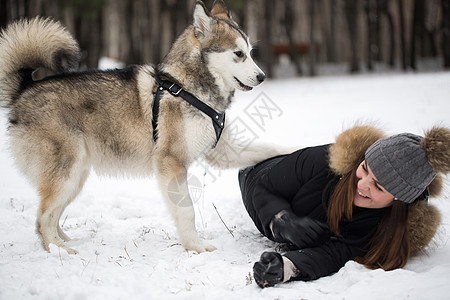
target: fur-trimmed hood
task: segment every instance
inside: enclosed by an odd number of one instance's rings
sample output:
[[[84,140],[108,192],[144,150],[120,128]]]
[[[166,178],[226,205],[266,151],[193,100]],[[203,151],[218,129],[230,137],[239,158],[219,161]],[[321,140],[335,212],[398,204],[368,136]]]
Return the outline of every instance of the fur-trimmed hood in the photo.
[[[342,175],[346,173],[359,162],[358,160],[362,157],[368,148],[376,141],[387,136],[380,130],[371,126],[356,126],[345,131],[338,136],[335,143],[330,147],[329,154],[329,161],[330,167],[337,175]],[[408,226],[411,255],[415,255],[421,253],[430,242],[434,236],[441,221],[441,215],[439,211],[436,207],[425,201],[420,201],[409,205]],[[430,197],[436,197],[441,193],[443,184],[442,178],[439,174],[430,185]]]

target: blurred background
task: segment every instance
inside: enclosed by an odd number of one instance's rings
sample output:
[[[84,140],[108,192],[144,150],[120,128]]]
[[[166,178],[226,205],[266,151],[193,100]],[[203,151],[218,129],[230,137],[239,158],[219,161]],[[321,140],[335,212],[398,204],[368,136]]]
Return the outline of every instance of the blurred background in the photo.
[[[441,71],[450,69],[450,0],[227,0],[226,3],[233,17],[248,34],[254,46],[254,56],[269,77],[285,77],[377,72]],[[118,67],[130,64],[159,63],[176,37],[192,22],[192,13],[195,0],[0,0],[0,27],[4,27],[10,22],[19,18],[38,15],[49,16],[61,21],[76,37],[83,51],[82,69],[102,68],[102,62],[107,61],[108,66],[114,64]],[[205,0],[205,4],[210,9],[214,0]]]

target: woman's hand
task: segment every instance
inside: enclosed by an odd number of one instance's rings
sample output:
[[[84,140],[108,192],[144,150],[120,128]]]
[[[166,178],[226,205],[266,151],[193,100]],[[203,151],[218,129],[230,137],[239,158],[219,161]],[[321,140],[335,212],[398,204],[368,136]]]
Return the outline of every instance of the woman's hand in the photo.
[[[254,264],[253,269],[254,274],[254,278],[259,287],[263,288],[272,286],[283,281],[283,261],[282,257],[279,253],[273,252],[264,252],[261,256],[259,261]]]
[[[287,211],[282,211],[275,216],[272,221],[271,226],[272,231],[275,241],[293,244],[300,249],[317,246],[329,239],[331,234],[329,229],[326,224],[323,223],[308,217],[297,217],[294,213]]]

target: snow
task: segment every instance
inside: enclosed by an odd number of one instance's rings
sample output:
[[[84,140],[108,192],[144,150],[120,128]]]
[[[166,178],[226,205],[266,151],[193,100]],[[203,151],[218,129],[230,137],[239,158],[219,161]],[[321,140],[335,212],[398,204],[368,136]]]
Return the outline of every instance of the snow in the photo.
[[[103,70],[119,68],[121,68],[125,67],[125,64],[117,59],[103,56],[99,59],[98,68],[98,69]]]
[[[79,251],[79,255],[69,255],[55,246],[51,246],[51,253],[44,252],[34,230],[38,201],[37,193],[17,171],[8,152],[7,115],[3,110],[0,117],[0,299],[223,299],[227,298],[244,299],[448,299],[450,292],[450,246],[449,242],[450,186],[447,179],[444,194],[439,198],[429,200],[443,212],[443,223],[428,250],[428,254],[412,258],[404,268],[388,272],[381,270],[369,270],[353,261],[349,262],[336,274],[310,282],[292,282],[265,289],[258,288],[252,277],[252,266],[263,251],[274,249],[276,245],[260,235],[242,205],[237,180],[237,170],[218,171],[206,168],[200,162],[189,171],[197,184],[192,184],[197,214],[197,227],[201,236],[217,247],[217,251],[199,254],[186,250],[180,245],[175,227],[168,213],[154,178],[127,179],[119,178],[100,178],[92,173],[82,193],[67,209],[61,219],[63,229],[69,236],[79,239],[68,244]],[[390,134],[408,131],[419,134],[434,125],[450,126],[450,72],[442,73],[369,75],[270,80],[248,93],[236,93],[236,101],[226,119],[248,136],[247,142],[259,140],[295,147],[330,143],[343,130],[359,122],[377,124]]]

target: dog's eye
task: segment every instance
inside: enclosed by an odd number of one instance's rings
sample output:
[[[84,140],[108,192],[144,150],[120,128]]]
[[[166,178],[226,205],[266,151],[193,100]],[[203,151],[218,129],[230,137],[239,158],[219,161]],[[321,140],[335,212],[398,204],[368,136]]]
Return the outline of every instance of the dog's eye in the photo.
[[[242,51],[235,51],[234,53],[237,57],[242,58],[244,55]]]

